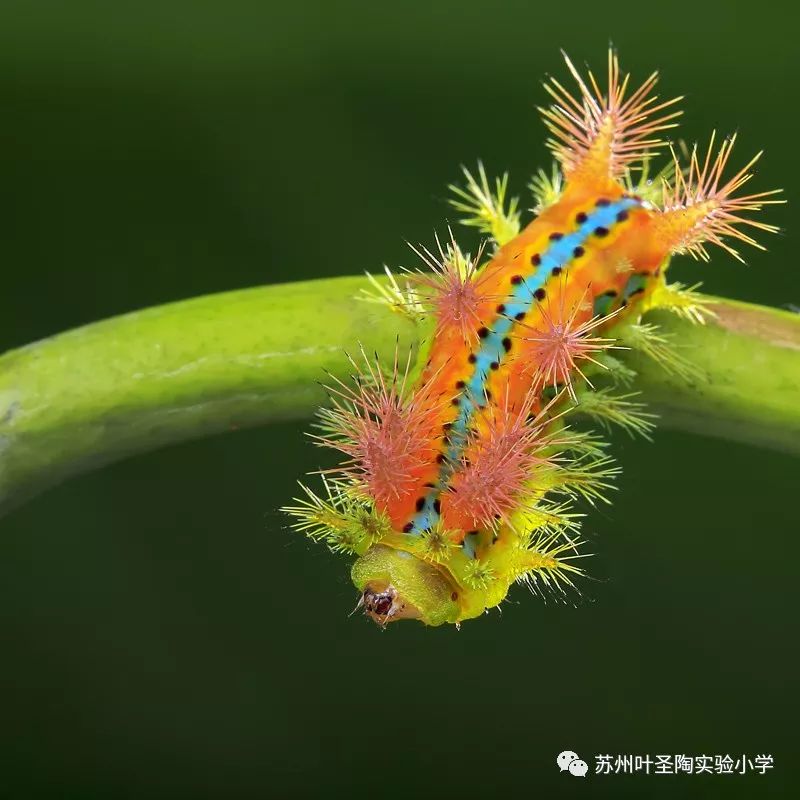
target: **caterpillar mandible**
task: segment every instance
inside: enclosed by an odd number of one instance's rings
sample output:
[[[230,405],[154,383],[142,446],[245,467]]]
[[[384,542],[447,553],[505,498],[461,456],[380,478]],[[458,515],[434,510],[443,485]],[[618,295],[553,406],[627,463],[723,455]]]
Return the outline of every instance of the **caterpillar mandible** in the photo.
[[[294,516],[294,527],[335,550],[357,556],[351,572],[365,613],[380,624],[415,618],[428,625],[463,622],[501,604],[515,581],[534,590],[564,592],[582,572],[580,523],[571,505],[577,498],[602,499],[616,470],[599,435],[571,429],[567,420],[576,409],[602,423],[613,421],[645,436],[653,425],[651,416],[624,386],[633,375],[614,355],[614,347],[638,347],[674,371],[691,369],[652,325],[641,322],[645,310],[665,306],[702,324],[705,310],[692,290],[665,281],[669,259],[678,252],[707,260],[706,244],[716,244],[740,260],[735,241],[760,247],[746,229],[774,232],[777,228],[746,216],[776,201],[776,191],[742,194],[759,154],[734,173],[727,170],[735,135],[679,157],[670,143],[668,165],[654,176],[649,167],[681,113],[677,98],[661,102],[655,94],[657,72],[635,88],[620,71],[617,53],[609,51],[605,93],[591,72],[584,78],[565,54],[564,59],[578,90],[573,94],[554,78],[544,84],[553,104],[541,110],[557,166],[552,176],[540,171],[532,184],[538,200],[535,218],[522,229],[516,200],[506,201],[506,175],[492,188],[481,165],[477,177],[466,171],[467,188],[455,188],[454,206],[491,239],[489,258],[465,256],[452,236],[433,250],[417,249],[429,271],[405,274],[406,288],[392,277],[384,295],[400,312],[434,315],[435,332],[416,362],[397,354],[390,369],[361,352],[354,384],[332,383],[332,406],[321,411],[317,444],[337,450],[347,458],[335,472],[322,474],[323,491],[319,494],[301,484],[305,496],[284,510]],[[604,370],[621,388],[593,388],[592,376]]]

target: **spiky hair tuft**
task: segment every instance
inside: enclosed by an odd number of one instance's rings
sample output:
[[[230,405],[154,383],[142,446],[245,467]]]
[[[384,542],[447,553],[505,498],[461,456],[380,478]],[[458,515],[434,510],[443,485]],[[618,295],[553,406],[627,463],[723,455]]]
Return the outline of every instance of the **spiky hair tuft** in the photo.
[[[681,97],[661,102],[653,92],[659,76],[655,71],[636,89],[629,93],[629,75],[621,76],[617,54],[611,48],[608,54],[607,89],[604,94],[592,72],[588,71],[588,82],[583,78],[566,54],[562,53],[569,70],[579,87],[579,94],[575,96],[553,77],[544,85],[554,102],[549,108],[539,108],[551,136],[548,144],[561,164],[568,180],[576,172],[585,171],[599,178],[620,178],[630,165],[640,161],[665,143],[659,134],[675,126],[674,120],[683,112],[671,108]]]
[[[536,470],[551,465],[552,451],[562,443],[554,435],[546,433],[547,409],[533,417],[535,395],[532,391],[519,408],[503,402],[491,407],[479,422],[480,430],[473,433],[466,447],[460,469],[454,473],[447,495],[448,508],[472,527],[493,527],[498,519],[508,522],[511,514],[518,507],[520,499]]]
[[[760,211],[764,205],[786,202],[775,198],[780,189],[739,196],[735,195],[753,176],[751,170],[762,154],[758,153],[743,167],[730,178],[723,178],[737,135],[725,138],[719,148],[715,149],[716,133],[712,134],[704,156],[699,156],[696,144],[691,153],[688,168],[681,168],[678,157],[671,147],[675,165],[673,181],[663,181],[662,212],[655,222],[657,235],[664,236],[673,252],[686,252],[701,260],[708,261],[709,256],[703,245],[710,243],[720,246],[741,262],[743,258],[727,240],[734,239],[761,249],[766,249],[740,227],[744,226],[766,232],[778,232],[778,227],[751,219],[744,214]]]
[[[431,272],[414,272],[410,274],[421,299],[434,310],[437,321],[437,333],[458,332],[464,342],[476,339],[476,331],[481,325],[479,311],[481,304],[490,298],[485,289],[486,278],[478,271],[483,251],[482,245],[474,259],[465,255],[458,246],[450,229],[450,241],[445,248],[436,235],[437,256],[424,246],[416,247],[411,245],[412,249],[422,260]]]
[[[529,361],[533,375],[533,382],[539,385],[565,386],[571,398],[576,402],[576,395],[573,383],[575,374],[588,383],[588,379],[581,370],[579,362],[588,361],[604,369],[603,363],[593,358],[597,354],[613,346],[615,340],[591,336],[592,332],[602,324],[606,324],[612,315],[592,318],[583,322],[578,322],[578,314],[584,303],[583,297],[570,309],[565,308],[564,301],[565,292],[560,292],[557,306],[553,307],[549,300],[538,303],[539,315],[534,327],[523,323],[520,337],[529,344],[531,355]]]
[[[403,371],[399,371],[397,350],[391,378],[385,378],[376,355],[373,362],[362,352],[364,367],[350,359],[356,371],[352,387],[333,377],[333,384],[329,387],[334,407],[320,411],[320,434],[313,437],[319,445],[336,449],[349,457],[348,461],[333,470],[360,485],[380,509],[386,509],[392,501],[404,496],[413,483],[416,472],[433,458],[432,432],[437,411],[436,399],[424,385],[409,391],[407,385],[411,354]]]

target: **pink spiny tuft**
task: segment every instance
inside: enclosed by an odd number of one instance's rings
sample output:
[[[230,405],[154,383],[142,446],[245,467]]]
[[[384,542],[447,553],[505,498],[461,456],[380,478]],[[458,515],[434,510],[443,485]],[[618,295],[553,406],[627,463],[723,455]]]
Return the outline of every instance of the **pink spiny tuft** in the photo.
[[[481,304],[492,298],[484,292],[485,275],[478,271],[483,250],[482,246],[473,260],[462,255],[450,232],[451,241],[447,249],[443,248],[437,236],[438,257],[423,246],[419,249],[411,245],[414,251],[430,269],[430,273],[415,273],[414,278],[421,291],[421,297],[432,306],[437,318],[437,334],[456,329],[464,341],[468,342],[476,337],[476,332],[483,323],[479,314]]]
[[[565,385],[571,397],[576,400],[572,377],[576,373],[588,383],[577,362],[584,360],[602,366],[591,356],[613,346],[613,340],[590,336],[592,331],[609,320],[610,315],[595,317],[583,322],[577,320],[579,311],[583,305],[585,296],[567,313],[564,307],[564,292],[559,293],[559,305],[554,314],[549,304],[538,304],[539,318],[533,326],[525,325],[526,331],[520,337],[529,344],[529,354],[525,355],[529,362],[534,384],[543,385]]]
[[[602,92],[593,74],[589,72],[588,85],[568,57],[562,53],[568,67],[579,88],[579,96],[575,97],[554,78],[544,85],[554,101],[554,106],[541,110],[547,127],[554,138],[548,143],[569,176],[581,163],[585,163],[593,154],[599,158],[600,152],[609,177],[619,177],[627,166],[645,157],[654,149],[664,144],[660,133],[675,126],[674,119],[683,112],[671,110],[671,106],[682,98],[678,97],[661,103],[653,92],[659,76],[654,72],[626,98],[630,76],[621,77],[617,54],[609,50],[606,95]]]
[[[536,393],[530,391],[521,409],[512,409],[506,403],[501,407],[493,406],[478,423],[479,429],[474,432],[468,445],[461,465],[452,477],[445,502],[445,518],[449,525],[452,518],[460,522],[463,528],[492,526],[498,518],[507,521],[509,512],[518,507],[520,495],[538,467],[550,463],[543,451],[557,444],[552,437],[544,434],[545,410],[531,420],[530,416],[536,401]]]
[[[686,251],[703,260],[709,260],[702,244],[709,242],[720,246],[741,261],[739,253],[725,241],[725,237],[734,238],[763,250],[763,246],[736,226],[743,225],[767,232],[776,232],[779,228],[742,216],[743,212],[761,211],[762,206],[786,202],[771,198],[782,190],[774,190],[737,197],[732,196],[754,175],[750,170],[760,157],[760,152],[732,177],[723,183],[722,177],[736,139],[735,135],[725,139],[714,156],[715,134],[712,133],[708,148],[701,164],[696,145],[692,150],[688,172],[683,170],[674,151],[675,177],[673,183],[664,185],[662,206],[663,212],[656,222],[657,229],[671,239],[674,250]]]
[[[376,361],[374,365],[365,357],[366,371],[357,373],[355,389],[335,379],[337,385],[329,388],[334,398],[334,408],[321,411],[323,435],[314,437],[320,445],[337,449],[351,459],[334,470],[355,480],[383,510],[410,491],[417,472],[431,462],[435,455],[431,444],[438,405],[424,386],[411,393],[405,392],[409,363],[401,376],[398,372],[396,355],[393,376],[388,382]]]

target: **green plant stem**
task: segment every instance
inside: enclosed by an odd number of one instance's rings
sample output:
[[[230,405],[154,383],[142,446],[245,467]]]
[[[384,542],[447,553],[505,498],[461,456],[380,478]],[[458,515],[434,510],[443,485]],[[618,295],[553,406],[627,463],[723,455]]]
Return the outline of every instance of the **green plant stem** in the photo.
[[[0,513],[64,479],[133,454],[174,442],[275,421],[309,417],[327,397],[321,384],[327,374],[344,378],[352,371],[345,352],[357,350],[360,342],[388,360],[399,341],[402,347],[416,346],[428,329],[383,306],[354,299],[367,284],[365,278],[347,277],[257,288],[208,296],[140,311],[79,328],[10,352],[0,357]],[[688,381],[671,375],[633,352],[625,356],[639,373],[638,387],[667,425],[800,453],[800,315],[713,299],[717,320],[705,326],[693,325],[673,315],[660,313],[657,321],[685,348],[684,353],[701,368],[705,378]]]
[[[662,426],[800,454],[800,314],[709,296],[709,308],[716,316],[704,325],[693,324],[665,310],[655,310],[644,316],[646,321],[655,323],[677,346],[679,353],[698,370],[696,377],[680,377],[672,374],[640,352],[630,351],[623,358],[637,372],[636,385],[652,410],[658,413]]]

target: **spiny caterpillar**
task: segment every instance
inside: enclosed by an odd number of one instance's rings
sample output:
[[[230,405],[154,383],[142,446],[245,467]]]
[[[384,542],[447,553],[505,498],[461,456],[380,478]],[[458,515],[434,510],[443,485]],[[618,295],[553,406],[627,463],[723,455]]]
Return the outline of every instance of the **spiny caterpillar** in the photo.
[[[774,192],[740,193],[758,156],[727,178],[726,171],[735,136],[686,153],[684,165],[671,144],[669,165],[653,176],[649,171],[653,154],[665,145],[664,132],[676,126],[678,98],[661,102],[655,94],[657,72],[633,89],[610,50],[605,94],[590,71],[584,79],[565,54],[566,64],[579,89],[573,95],[555,78],[544,84],[553,104],[541,110],[557,165],[551,176],[541,170],[531,184],[537,200],[534,219],[522,230],[517,200],[506,201],[506,175],[492,188],[481,165],[476,178],[466,170],[467,188],[455,188],[454,207],[468,216],[462,221],[488,235],[494,248],[489,259],[466,257],[452,238],[434,252],[417,250],[430,271],[405,274],[405,287],[390,274],[388,284],[374,282],[384,300],[400,313],[434,316],[436,330],[415,362],[396,355],[390,369],[364,354],[352,361],[357,373],[353,386],[336,380],[329,388],[333,406],[322,411],[317,444],[340,451],[347,459],[336,471],[323,473],[321,495],[301,484],[305,496],[288,509],[297,529],[339,551],[358,556],[351,573],[365,613],[380,624],[411,617],[430,625],[462,622],[501,604],[515,581],[536,591],[564,593],[581,573],[580,515],[571,510],[575,499],[603,500],[617,470],[597,434],[572,430],[565,421],[575,411],[605,426],[612,422],[645,436],[653,428],[652,417],[625,386],[635,375],[614,356],[614,347],[638,348],[676,372],[692,369],[652,324],[641,322],[644,311],[663,306],[701,324],[708,312],[693,290],[664,281],[670,256],[684,252],[707,261],[706,243],[717,244],[741,261],[731,242],[736,240],[760,247],[745,229],[776,231],[775,227],[744,216],[776,201]],[[595,389],[591,379],[602,372],[611,377],[610,385]]]

